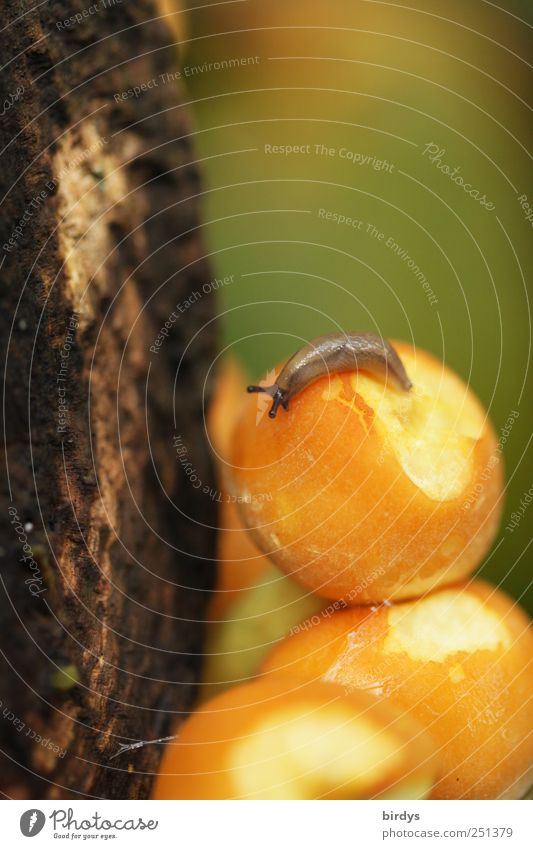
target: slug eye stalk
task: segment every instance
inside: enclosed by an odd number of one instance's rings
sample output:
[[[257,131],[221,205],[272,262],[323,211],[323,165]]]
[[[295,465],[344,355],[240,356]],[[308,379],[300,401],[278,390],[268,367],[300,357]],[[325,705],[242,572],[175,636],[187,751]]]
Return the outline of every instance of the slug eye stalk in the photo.
[[[274,384],[270,386],[265,386],[251,385],[247,387],[248,393],[264,393],[270,395],[274,401],[268,414],[271,419],[276,417],[279,406],[282,406],[285,411],[288,411],[288,402],[285,397],[283,390],[279,388],[278,384]]]

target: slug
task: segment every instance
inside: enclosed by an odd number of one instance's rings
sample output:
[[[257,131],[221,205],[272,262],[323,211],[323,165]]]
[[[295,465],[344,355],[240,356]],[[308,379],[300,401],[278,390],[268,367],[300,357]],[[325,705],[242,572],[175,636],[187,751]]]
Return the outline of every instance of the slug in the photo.
[[[304,346],[287,361],[278,376],[277,382],[269,386],[248,386],[247,391],[251,393],[266,393],[272,397],[273,403],[269,413],[269,418],[275,418],[280,405],[287,412],[290,399],[325,374],[363,369],[381,377],[390,376],[395,384],[403,390],[408,391],[412,385],[399,356],[391,344],[379,336],[367,333],[340,333],[321,336]]]

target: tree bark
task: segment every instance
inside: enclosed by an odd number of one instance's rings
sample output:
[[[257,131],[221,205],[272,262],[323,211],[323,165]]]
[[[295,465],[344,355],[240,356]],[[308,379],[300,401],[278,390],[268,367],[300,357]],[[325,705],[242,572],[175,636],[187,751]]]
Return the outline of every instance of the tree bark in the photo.
[[[161,754],[161,745],[144,746],[112,759],[122,744],[166,736],[192,705],[202,644],[201,613],[212,581],[214,499],[204,492],[213,483],[203,427],[204,380],[214,351],[213,298],[198,229],[197,199],[200,191],[176,69],[175,18],[159,18],[156,2],[101,0],[96,12],[86,14],[87,0],[43,4],[24,14],[19,0],[5,0],[0,49],[5,64],[1,86],[0,227],[1,335],[5,408],[0,544],[0,718],[1,790],[6,796],[24,798],[146,798]],[[175,448],[185,446],[188,474]],[[82,22],[57,25],[79,13]],[[138,95],[127,90],[145,84]]]

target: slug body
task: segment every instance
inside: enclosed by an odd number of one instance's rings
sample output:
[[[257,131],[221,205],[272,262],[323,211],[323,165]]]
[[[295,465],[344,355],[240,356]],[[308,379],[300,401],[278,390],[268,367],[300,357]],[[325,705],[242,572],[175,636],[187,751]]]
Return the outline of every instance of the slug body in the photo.
[[[412,386],[401,360],[394,348],[380,336],[366,333],[340,333],[321,336],[304,346],[289,359],[281,370],[276,383],[270,386],[248,386],[248,392],[262,392],[270,395],[274,401],[268,417],[275,418],[280,405],[287,411],[289,400],[323,375],[362,369],[382,378],[391,378],[396,385],[407,392]]]

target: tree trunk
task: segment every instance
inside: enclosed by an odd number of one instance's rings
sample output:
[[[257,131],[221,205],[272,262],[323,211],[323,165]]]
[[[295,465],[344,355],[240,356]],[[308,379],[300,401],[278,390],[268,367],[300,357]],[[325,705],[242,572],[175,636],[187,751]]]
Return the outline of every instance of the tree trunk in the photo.
[[[100,0],[89,14],[86,0],[42,4],[22,15],[19,0],[5,0],[0,49],[5,66],[2,76],[0,183],[1,336],[5,406],[1,524],[0,681],[1,791],[22,798],[146,798],[161,754],[161,745],[144,746],[114,758],[121,744],[166,736],[193,701],[202,643],[201,614],[212,579],[214,503],[206,492],[212,480],[203,424],[204,381],[214,351],[213,297],[198,231],[197,199],[200,192],[176,70],[176,33],[151,0]],[[145,84],[139,94],[127,90]]]

